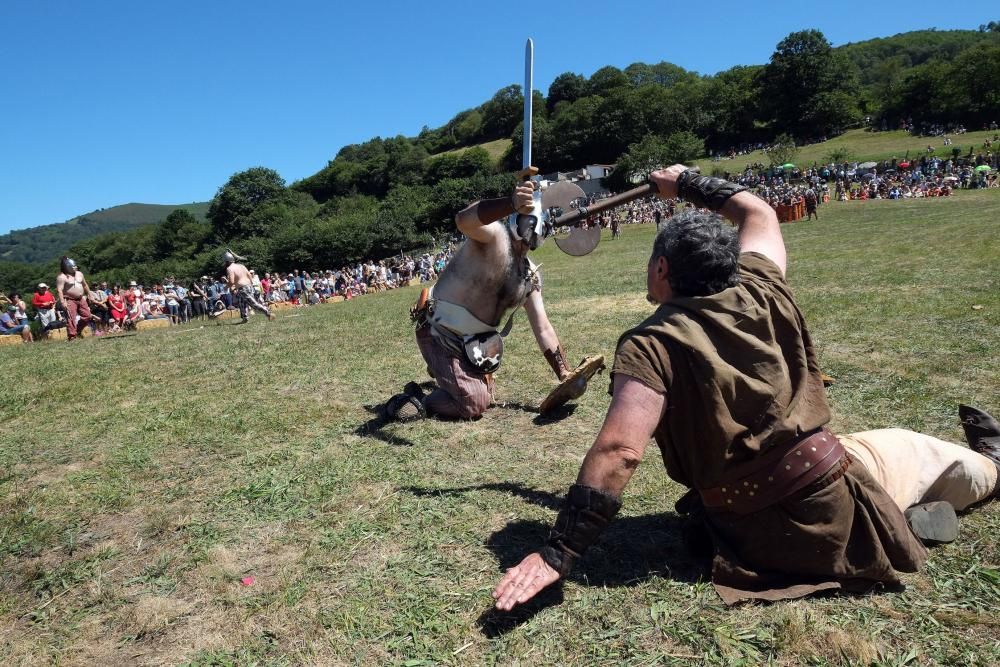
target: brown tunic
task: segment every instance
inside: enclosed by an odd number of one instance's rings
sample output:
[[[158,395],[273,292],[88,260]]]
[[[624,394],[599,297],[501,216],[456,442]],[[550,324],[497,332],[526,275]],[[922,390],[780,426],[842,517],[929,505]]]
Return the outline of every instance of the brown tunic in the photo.
[[[633,377],[667,397],[667,410],[654,435],[670,477],[685,486],[705,489],[721,485],[730,469],[829,421],[830,414],[809,333],[789,287],[777,266],[761,254],[745,253],[740,256],[740,284],[712,296],[675,298],[620,338],[613,372]],[[774,600],[798,597],[822,590],[865,589],[879,582],[894,586],[900,584],[896,571],[915,572],[926,558],[926,551],[908,527],[900,510],[860,463],[852,463],[844,477],[806,498],[786,500],[748,516],[715,511],[705,516],[716,547],[712,570],[713,583],[727,605],[750,599]]]

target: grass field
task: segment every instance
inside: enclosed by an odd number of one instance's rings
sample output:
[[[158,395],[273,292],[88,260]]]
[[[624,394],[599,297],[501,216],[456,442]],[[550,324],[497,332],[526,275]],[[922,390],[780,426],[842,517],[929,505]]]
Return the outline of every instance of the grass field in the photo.
[[[10,665],[180,664],[199,665],[371,664],[617,665],[621,664],[832,665],[1000,664],[1000,504],[987,505],[963,519],[959,541],[933,550],[926,572],[906,577],[907,591],[725,609],[681,545],[672,506],[683,490],[667,479],[654,446],[627,490],[622,514],[565,584],[517,615],[492,613],[490,592],[502,572],[543,539],[608,406],[605,375],[577,405],[551,421],[534,411],[552,382],[523,317],[518,319],[498,381],[498,404],[479,422],[378,426],[371,410],[408,380],[427,380],[405,313],[417,292],[412,288],[287,314],[274,322],[178,327],[125,338],[3,347],[7,380],[0,387],[5,436],[0,442],[0,649]],[[838,381],[828,390],[838,432],[901,425],[962,443],[956,412],[959,401],[1000,412],[1000,241],[1000,191],[978,191],[938,200],[831,203],[820,208],[821,221],[783,226],[790,255],[789,277],[809,322],[823,368]],[[645,317],[644,268],[654,229],[628,226],[621,241],[606,238],[591,257],[574,260],[547,244],[535,257],[544,267],[548,311],[571,357],[612,352],[618,333]]]
[[[498,139],[493,141],[487,142],[473,146],[483,148],[495,162],[499,162],[511,145],[512,141],[509,139]],[[452,154],[456,155],[464,152],[472,147],[465,147],[454,149],[450,151],[446,151],[436,154],[435,157]]]
[[[949,135],[955,144],[943,147],[941,137],[915,137],[904,131],[872,132],[859,129],[846,132],[840,136],[825,142],[802,146],[794,162],[801,166],[810,166],[815,163],[823,164],[834,149],[847,148],[854,159],[860,161],[888,159],[895,157],[901,160],[908,155],[910,159],[916,159],[925,154],[928,144],[934,148],[934,154],[947,158],[952,156],[952,149],[960,147],[963,156],[968,154],[970,146],[980,153],[986,138],[991,138],[998,132],[994,131],[967,132],[963,135]],[[761,151],[755,151],[729,160],[713,161],[707,157],[694,162],[705,173],[711,173],[714,168],[732,172],[744,170],[748,164],[761,163],[767,165],[771,160]]]

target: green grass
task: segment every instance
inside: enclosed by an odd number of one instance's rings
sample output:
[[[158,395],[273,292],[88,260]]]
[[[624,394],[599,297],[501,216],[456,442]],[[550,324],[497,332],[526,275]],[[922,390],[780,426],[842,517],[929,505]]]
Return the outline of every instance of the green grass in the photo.
[[[960,148],[963,156],[968,154],[970,146],[980,153],[986,137],[992,138],[997,131],[984,131],[968,132],[963,135],[949,135],[954,142],[953,146],[943,146],[941,137],[915,137],[904,131],[868,132],[859,129],[849,131],[838,137],[824,142],[802,146],[794,162],[801,166],[810,166],[815,163],[824,164],[833,150],[846,147],[856,161],[876,161],[895,157],[901,160],[908,154],[911,159],[916,159],[925,154],[928,145],[934,146],[934,154],[951,158],[953,148]],[[745,155],[738,156],[733,159],[714,162],[707,157],[694,162],[705,173],[711,173],[714,168],[732,172],[745,169],[748,164],[760,163],[769,164],[770,160],[762,151],[755,151]]]
[[[370,410],[410,379],[426,380],[406,313],[417,291],[412,288],[287,314],[276,321],[158,329],[129,338],[3,347],[7,377],[0,391],[6,433],[0,450],[0,651],[14,664],[176,664],[209,665],[356,664],[658,664],[805,665],[999,664],[1000,510],[992,503],[964,517],[958,542],[933,550],[926,572],[906,576],[906,592],[725,609],[681,547],[671,506],[683,489],[668,481],[654,447],[628,489],[621,516],[565,585],[523,615],[493,615],[489,593],[504,569],[541,542],[610,402],[603,375],[565,418],[545,423],[533,411],[553,382],[523,317],[518,320],[498,382],[499,404],[477,423],[428,422],[374,428]],[[838,431],[902,425],[961,443],[956,407],[961,401],[1000,411],[1000,285],[998,279],[1000,192],[978,191],[938,200],[833,203],[820,208],[821,221],[783,226],[790,257],[789,277],[809,321],[823,368],[838,379],[829,392]],[[598,352],[611,356],[618,333],[647,315],[643,286],[652,226],[627,227],[619,242],[606,238],[591,257],[574,260],[547,244],[535,258],[544,266],[547,308],[571,358]]]
[[[442,152],[435,155],[437,157],[450,154],[455,155],[461,154],[470,148],[476,147],[484,149],[489,155],[491,159],[497,162],[500,160],[510,147],[512,142],[510,139],[498,139],[473,146],[460,148]]]

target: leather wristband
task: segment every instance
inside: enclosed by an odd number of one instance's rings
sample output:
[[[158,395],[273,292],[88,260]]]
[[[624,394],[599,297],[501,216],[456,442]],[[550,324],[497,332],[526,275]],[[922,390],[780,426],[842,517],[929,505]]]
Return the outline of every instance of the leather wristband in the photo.
[[[515,210],[512,197],[488,199],[479,200],[476,210],[477,217],[481,224],[486,225],[498,220],[505,218],[513,214]]]
[[[545,350],[544,355],[546,359],[559,381],[562,381],[570,372],[565,360],[565,354],[561,345],[558,345],[555,350]]]
[[[621,507],[621,500],[602,490],[587,486],[575,484],[570,488],[545,547],[540,552],[541,558],[563,577],[570,572],[574,563],[599,536]]]
[[[677,180],[678,194],[682,198],[700,208],[707,208],[713,211],[718,211],[733,195],[747,190],[746,187],[718,178],[701,175],[697,172],[689,169],[681,173]]]

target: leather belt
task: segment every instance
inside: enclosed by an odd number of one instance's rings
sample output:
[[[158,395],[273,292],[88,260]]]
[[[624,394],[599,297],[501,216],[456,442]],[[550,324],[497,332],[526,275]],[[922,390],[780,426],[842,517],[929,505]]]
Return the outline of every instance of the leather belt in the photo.
[[[727,482],[720,486],[699,491],[704,507],[710,510],[749,514],[766,508],[821,481],[831,483],[843,475],[849,463],[846,451],[836,437],[824,428],[805,434],[788,444],[772,448],[763,455],[733,469]],[[823,479],[831,470],[836,474]],[[840,463],[840,472],[833,470]]]

